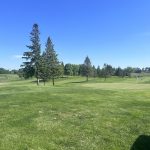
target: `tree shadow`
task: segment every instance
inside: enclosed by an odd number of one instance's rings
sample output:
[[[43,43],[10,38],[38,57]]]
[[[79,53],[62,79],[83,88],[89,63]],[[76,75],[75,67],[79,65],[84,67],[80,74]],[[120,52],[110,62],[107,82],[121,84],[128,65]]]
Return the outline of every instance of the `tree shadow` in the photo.
[[[32,83],[37,83],[37,81],[35,80],[33,81],[29,81]]]
[[[86,83],[88,81],[77,81],[75,82],[70,82],[73,83]]]
[[[30,83],[37,83],[37,80],[32,80],[34,81],[30,81]],[[45,82],[41,79],[40,78],[39,83],[42,82],[42,83]]]
[[[132,146],[130,150],[150,150],[150,136],[144,135],[140,135],[135,141]]]

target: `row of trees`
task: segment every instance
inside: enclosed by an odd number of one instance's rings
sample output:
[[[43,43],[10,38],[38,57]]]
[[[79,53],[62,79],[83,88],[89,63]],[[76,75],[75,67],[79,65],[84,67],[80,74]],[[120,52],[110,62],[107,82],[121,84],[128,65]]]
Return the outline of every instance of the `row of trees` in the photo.
[[[9,70],[4,68],[0,68],[0,74],[18,74],[19,71],[14,69],[13,70]]]
[[[54,46],[49,36],[47,39],[47,41],[45,46],[45,50],[41,53],[40,35],[39,28],[37,24],[34,24],[32,30],[30,34],[30,38],[31,44],[27,46],[28,50],[28,51],[24,52],[23,57],[24,61],[22,65],[22,69],[19,70],[18,73],[20,77],[29,78],[35,76],[37,79],[37,85],[39,85],[39,80],[42,79],[45,85],[45,82],[51,79],[54,86],[55,82],[55,79],[64,75],[69,76],[86,76],[86,80],[88,81],[88,77],[90,76],[95,77],[102,77],[106,78],[112,76],[117,76],[121,77],[130,76],[132,72],[133,73],[150,72],[150,68],[142,68],[144,69],[128,67],[124,69],[120,68],[121,67],[115,68],[108,64],[104,64],[102,68],[98,67],[92,66],[91,62],[88,56],[85,58],[84,63],[79,65],[75,64],[71,64],[69,63],[64,65],[64,63],[63,62],[59,62],[57,55],[54,49]]]
[[[0,68],[0,74],[9,74],[12,73],[8,70],[3,68]]]
[[[79,75],[78,70],[79,70],[79,66],[77,65],[73,65],[67,64],[64,68],[64,64],[59,62],[57,55],[54,49],[54,46],[49,36],[46,43],[45,49],[41,55],[41,51],[40,36],[39,28],[37,24],[34,24],[33,27],[31,34],[30,32],[30,37],[31,45],[27,46],[27,47],[29,50],[25,52],[24,53],[22,58],[26,60],[25,62],[24,60],[22,67],[23,67],[22,72],[23,77],[25,78],[29,78],[35,76],[37,79],[37,85],[39,85],[39,79],[41,79],[44,81],[44,85],[46,81],[52,79],[53,85],[55,84],[55,78],[57,78],[63,75],[65,71],[66,76],[67,75]],[[80,70],[81,74],[86,76],[88,81],[88,78],[91,74],[91,63],[89,58],[87,56],[86,58],[83,65],[80,66]]]
[[[88,82],[88,78],[90,75],[91,77],[94,72],[92,71],[94,71],[92,67],[91,62],[88,56],[87,56],[84,61],[84,63],[80,65],[72,64],[69,63],[64,66],[64,75],[75,76],[80,76],[78,75],[86,76]]]
[[[101,69],[99,65],[97,68],[93,65],[92,67],[91,63],[88,64],[90,65],[85,65],[87,64],[86,61],[88,60],[90,62],[90,60],[87,56],[84,63],[84,64],[79,65],[71,64],[66,64],[64,67],[64,75],[75,76],[77,75],[84,76],[87,74],[92,77],[104,77],[106,79],[107,77],[114,76],[124,77],[127,76],[131,76],[131,73],[140,73],[144,71],[138,68],[136,68],[128,67],[123,69],[119,67],[117,68],[115,68],[108,64],[104,64],[102,68]],[[89,66],[88,73],[87,72],[85,68],[87,67],[85,66]]]

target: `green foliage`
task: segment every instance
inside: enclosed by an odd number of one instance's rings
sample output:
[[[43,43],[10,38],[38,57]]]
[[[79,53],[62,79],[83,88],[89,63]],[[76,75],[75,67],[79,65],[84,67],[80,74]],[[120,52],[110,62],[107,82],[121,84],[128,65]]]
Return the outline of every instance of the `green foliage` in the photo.
[[[34,67],[30,65],[26,65],[23,69],[23,77],[26,79],[32,78],[35,74],[35,68]]]
[[[97,77],[104,77],[105,79],[112,76],[127,77],[125,76],[131,77],[134,73],[136,74],[140,74],[137,76],[141,76],[141,74],[146,73],[150,74],[150,67],[143,68],[141,69],[137,67],[137,68],[128,67],[124,69],[120,68],[121,67],[115,68],[114,69],[111,65],[105,64],[104,65],[102,69],[100,69],[100,67],[95,68],[95,66],[92,67],[91,62],[88,56],[85,58],[84,63],[80,65],[76,64],[67,63],[64,67],[64,63],[60,64],[58,60],[57,55],[54,49],[54,46],[49,36],[47,40],[45,52],[41,55],[40,51],[41,51],[40,39],[39,35],[40,35],[39,29],[37,24],[34,24],[33,27],[31,34],[30,32],[30,37],[31,45],[30,45],[26,47],[30,50],[25,52],[24,51],[23,57],[26,61],[22,65],[24,68],[18,72],[17,70],[12,70],[12,73],[17,73],[20,77],[24,77],[26,79],[35,76],[37,79],[37,85],[40,78],[44,81],[44,82],[50,80],[48,79],[52,79],[54,86],[54,80],[59,77],[65,75],[63,74],[70,76],[80,76],[78,75],[86,76],[87,81],[88,81],[88,77],[92,77],[90,76]],[[8,73],[8,71],[3,69],[4,68],[0,68],[0,73]]]
[[[121,77],[122,77],[126,76],[126,72],[122,69],[119,67],[115,70],[115,75]]]
[[[61,64],[59,66],[58,72],[60,73],[58,73],[60,77],[63,77],[64,73],[64,63],[62,61]]]
[[[39,28],[37,24],[34,24],[32,30],[31,34],[30,32],[30,37],[31,45],[30,45],[26,47],[30,50],[26,52],[25,51],[23,55],[23,59],[27,60],[25,61],[27,62],[24,62],[22,66],[24,66],[24,71],[25,77],[27,77],[28,78],[33,76],[33,70],[34,72],[35,77],[36,75],[37,80],[37,84],[38,84],[40,64],[40,53],[41,49],[40,42],[39,34],[40,36]]]
[[[64,73],[65,75],[74,76],[78,76],[79,75],[79,71],[80,65],[74,64],[73,64],[67,63],[69,64],[65,64],[64,69]]]
[[[49,80],[49,74],[48,70],[47,63],[44,52],[43,54],[40,58],[39,72],[39,76],[43,81],[45,86],[45,82]]]
[[[88,56],[87,56],[84,61],[84,63],[81,67],[81,74],[84,76],[86,76],[86,80],[88,81],[88,78],[91,74],[92,76],[92,67],[91,62]]]
[[[23,63],[22,67],[24,67],[22,71],[24,72],[22,74],[20,71],[20,77],[21,75],[26,79],[35,76],[37,79],[37,84],[39,84],[39,79],[41,78],[44,82],[50,79],[52,79],[54,86],[54,79],[62,75],[64,71],[62,64],[60,65],[59,61],[58,60],[57,55],[54,49],[54,46],[49,36],[47,40],[45,52],[43,52],[42,57],[40,53],[41,51],[40,39],[39,35],[40,35],[39,29],[37,24],[34,24],[33,27],[31,34],[30,32],[30,37],[31,45],[27,46],[27,49],[28,47],[30,51],[24,52],[23,57],[23,58],[27,61]]]
[[[45,70],[47,75],[51,80],[52,78],[53,84],[54,85],[55,83],[54,82],[55,78],[57,78],[62,75],[62,66],[61,66],[59,61],[58,60],[57,55],[54,49],[54,46],[50,38],[51,37],[48,37],[46,45],[45,54],[44,52],[43,56],[45,60],[46,65],[45,63]]]
[[[114,74],[114,70],[111,65],[105,64],[104,65],[101,71],[101,76],[105,78],[106,81],[106,78],[112,76]]]
[[[127,77],[128,75],[130,77],[132,72],[134,72],[134,68],[130,67],[128,67],[124,69],[124,71]]]
[[[65,75],[67,75],[72,76],[73,74],[73,65],[69,63],[67,64],[65,64],[64,71]]]
[[[72,67],[73,76],[78,76],[79,74],[79,68],[80,66],[76,64],[73,64]]]
[[[94,78],[97,77],[97,70],[93,64],[92,71],[92,75]]]
[[[10,74],[10,71],[6,69],[2,68],[0,68],[0,74]]]
[[[101,77],[101,70],[99,65],[97,68],[97,76],[100,77]]]

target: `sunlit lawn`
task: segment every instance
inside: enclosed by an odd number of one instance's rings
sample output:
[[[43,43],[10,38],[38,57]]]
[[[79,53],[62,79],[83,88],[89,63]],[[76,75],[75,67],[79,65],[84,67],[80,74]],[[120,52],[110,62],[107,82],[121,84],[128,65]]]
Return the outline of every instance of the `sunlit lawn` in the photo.
[[[134,78],[110,78],[105,81],[102,79],[92,79],[87,83],[84,78],[79,77],[71,78],[60,79],[56,81],[56,85],[54,88],[51,83],[47,83],[45,87],[42,82],[39,87],[31,80],[23,81],[25,80],[15,80],[15,78],[6,80],[0,80],[0,150],[129,150],[135,140],[141,135],[150,135],[150,83],[149,85],[150,78],[145,78],[141,80],[137,80]]]

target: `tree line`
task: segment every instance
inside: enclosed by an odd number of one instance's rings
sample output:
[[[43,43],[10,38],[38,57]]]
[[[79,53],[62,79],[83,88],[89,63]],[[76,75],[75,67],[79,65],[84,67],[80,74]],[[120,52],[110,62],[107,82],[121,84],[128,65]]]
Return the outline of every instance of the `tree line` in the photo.
[[[19,72],[19,70],[13,69],[14,70],[9,70],[4,68],[0,68],[0,74],[18,74]]]
[[[58,56],[55,50],[54,49],[54,45],[50,37],[48,37],[46,42],[45,49],[43,52],[41,52],[40,35],[38,24],[34,24],[32,30],[30,34],[30,40],[31,44],[27,46],[28,50],[23,53],[23,57],[21,57],[25,60],[21,66],[23,68],[19,69],[18,73],[20,77],[24,77],[26,79],[33,77],[36,77],[37,81],[37,85],[39,85],[39,81],[42,80],[44,83],[49,80],[52,80],[53,86],[55,83],[55,79],[60,77],[67,76],[85,76],[87,81],[89,77],[102,77],[106,79],[107,77],[114,76],[122,77],[129,76],[133,73],[150,72],[150,68],[142,68],[144,69],[128,67],[123,69],[121,67],[115,68],[110,65],[105,63],[101,69],[99,65],[97,68],[93,65],[92,65],[89,57],[87,56],[84,61],[83,64],[74,64],[68,63],[64,65],[64,63],[58,60]]]
[[[127,67],[123,69],[120,67],[116,67],[118,68],[113,67],[110,65],[105,63],[101,69],[100,66],[97,67],[90,65],[89,74],[90,77],[101,77],[105,78],[113,76],[123,77],[127,76],[130,77],[131,75],[131,73],[140,73],[144,72],[146,73],[150,73],[150,68],[147,67],[142,69],[138,68]],[[84,65],[82,64],[78,65],[74,64],[72,64],[69,63],[64,66],[64,75],[75,76],[83,76],[87,73],[85,73]]]

